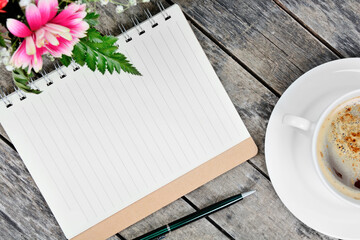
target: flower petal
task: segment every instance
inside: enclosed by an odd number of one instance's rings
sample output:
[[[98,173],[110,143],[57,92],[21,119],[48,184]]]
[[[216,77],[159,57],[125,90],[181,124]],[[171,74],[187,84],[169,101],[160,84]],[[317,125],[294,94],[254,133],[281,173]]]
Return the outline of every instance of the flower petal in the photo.
[[[26,13],[25,13],[27,21],[29,25],[31,30],[34,31],[35,31],[41,27],[41,15],[39,9],[33,4],[29,4],[26,9]]]
[[[30,55],[34,55],[36,53],[36,49],[34,40],[32,36],[27,37],[25,38],[26,46],[26,54]]]
[[[72,36],[71,33],[66,32],[64,33],[59,33],[60,36],[65,39],[71,41],[72,40]]]
[[[45,32],[45,38],[51,45],[58,46],[59,44],[59,42],[55,36],[49,32]]]
[[[26,45],[25,41],[23,41],[18,48],[14,53],[10,60],[10,64],[17,68],[21,68],[19,67],[25,68],[31,63],[31,59],[32,57],[26,54],[26,49],[25,45]]]
[[[45,41],[45,32],[44,28],[42,28],[40,29],[35,32],[36,40],[36,47],[40,48],[41,47],[44,45]]]
[[[15,19],[8,18],[10,19],[7,19],[6,25],[9,31],[14,35],[21,38],[24,38],[31,35],[31,31],[29,29],[25,24]]]
[[[47,23],[49,19],[50,15],[50,6],[47,0],[39,0],[37,4],[37,6],[41,16],[41,25],[43,25]]]
[[[33,58],[32,64],[35,72],[39,72],[41,70],[43,63],[42,57],[40,53],[38,53],[34,55]]]
[[[72,3],[69,5],[63,10],[53,19],[50,21],[53,23],[62,24],[66,23],[66,22],[68,19],[73,17],[76,12],[79,8],[80,6],[74,3]]]
[[[56,15],[58,11],[58,0],[48,0],[50,1],[49,5],[50,3],[50,15],[49,20],[53,19]]]
[[[44,29],[56,34],[58,34],[64,32],[70,32],[70,29],[61,25],[57,24],[49,23],[47,23],[44,28]]]

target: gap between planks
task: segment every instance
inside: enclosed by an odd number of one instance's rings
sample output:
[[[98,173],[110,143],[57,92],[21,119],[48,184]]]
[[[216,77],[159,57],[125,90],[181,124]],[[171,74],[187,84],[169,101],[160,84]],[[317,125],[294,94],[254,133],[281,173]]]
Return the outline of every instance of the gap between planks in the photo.
[[[243,62],[239,59],[229,50],[219,42],[209,33],[203,28],[192,18],[187,14],[183,12],[188,21],[189,21],[201,32],[212,41],[216,45],[249,73],[276,96],[279,98],[282,95],[274,89],[268,84],[259,76],[253,71]],[[215,227],[227,238],[231,240],[235,240],[230,234],[213,220],[209,217],[205,217],[206,220]],[[267,179],[270,181],[269,176],[260,169],[253,163],[249,159],[248,161],[251,166]],[[0,134],[0,139],[4,142],[15,151],[17,152],[16,148],[7,138]],[[200,209],[196,205],[189,200],[185,195],[181,198],[195,210],[197,211]],[[118,233],[115,236],[121,240],[128,240],[122,236]],[[170,4],[174,4],[171,0],[165,0]]]
[[[243,68],[251,75],[257,80],[271,92],[280,99],[281,94],[273,88],[257,74],[249,67],[242,61],[237,57],[228,49],[221,43],[217,40],[199,24],[189,15],[185,12],[183,10],[183,13],[187,20],[191,22],[192,26],[193,25],[202,33],[207,37],[216,45],[229,56]],[[174,2],[170,0],[165,0],[170,4],[174,4]]]
[[[300,25],[306,30],[314,37],[337,56],[340,58],[345,58],[344,56],[329,43],[318,34],[311,28],[301,20],[298,16],[288,9],[285,5],[280,2],[280,0],[273,0],[274,3],[281,9],[285,12]]]
[[[272,93],[279,98],[282,95],[268,84],[258,75],[243,62],[238,58],[229,50],[222,44],[218,41],[208,32],[190,16],[187,13],[183,12],[188,21],[190,21],[195,27],[212,41],[216,45],[235,61]],[[344,56],[319,35],[292,12],[287,8],[278,0],[273,0],[279,8],[285,12],[300,25],[305,29],[315,38],[325,46],[336,55],[340,58],[344,58]],[[222,228],[214,221],[208,217],[205,218],[229,239],[233,240],[234,238]],[[259,172],[263,176],[270,181],[269,176],[260,169],[253,163],[249,160],[250,165]],[[4,142],[15,151],[17,150],[14,146],[7,138],[0,134],[0,139]],[[200,209],[185,196],[184,196],[181,198],[186,202],[193,208],[197,211]],[[122,240],[127,240],[118,233],[115,236]],[[170,4],[174,4],[174,2],[170,0],[165,0]]]

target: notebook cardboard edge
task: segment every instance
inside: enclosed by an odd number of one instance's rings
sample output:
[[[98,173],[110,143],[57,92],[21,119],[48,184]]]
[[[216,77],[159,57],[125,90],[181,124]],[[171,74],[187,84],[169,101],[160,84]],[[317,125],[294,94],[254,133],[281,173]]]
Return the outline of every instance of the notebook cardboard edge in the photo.
[[[244,162],[257,154],[258,150],[256,145],[251,137],[250,137],[231,148],[178,178],[157,190],[107,218],[71,239],[72,240],[106,239],[112,236],[144,218],[174,201],[208,182]]]

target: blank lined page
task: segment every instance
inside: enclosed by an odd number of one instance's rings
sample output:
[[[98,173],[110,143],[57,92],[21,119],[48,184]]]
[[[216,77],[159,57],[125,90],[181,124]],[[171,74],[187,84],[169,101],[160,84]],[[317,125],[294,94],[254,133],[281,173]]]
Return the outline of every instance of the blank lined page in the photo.
[[[140,25],[146,32],[140,36],[135,27],[127,32],[133,39],[126,43],[123,35],[119,36],[120,51],[126,55],[142,74],[142,76],[134,76],[124,73],[110,75],[92,71],[84,67],[75,72],[70,68],[63,68],[68,77],[60,80],[55,71],[48,76],[55,82],[47,87],[43,78],[36,83],[43,91],[40,95],[27,95],[27,99],[20,101],[15,93],[8,97],[13,101],[13,107],[7,108],[2,104],[0,108],[0,120],[18,151],[67,237],[71,238],[129,205],[246,139],[250,136],[177,4],[165,10],[172,17],[166,21],[161,13],[153,18],[159,25],[153,29],[149,21],[144,22]]]

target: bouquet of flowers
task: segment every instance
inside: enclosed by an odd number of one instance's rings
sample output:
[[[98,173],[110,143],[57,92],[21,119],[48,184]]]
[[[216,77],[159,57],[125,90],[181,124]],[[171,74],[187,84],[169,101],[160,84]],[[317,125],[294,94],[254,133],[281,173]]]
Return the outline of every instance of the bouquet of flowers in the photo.
[[[103,35],[95,28],[99,15],[95,12],[91,10],[93,4],[96,4],[97,0],[81,1],[59,0],[0,0],[0,53],[1,61],[6,67],[6,69],[13,72],[13,78],[17,87],[27,92],[39,93],[39,91],[31,88],[27,85],[34,72],[39,72],[42,68],[44,55],[53,58],[57,58],[66,66],[70,65],[73,60],[81,66],[86,65],[93,71],[98,70],[104,74],[106,70],[112,73],[115,71],[119,73],[122,71],[137,75],[140,75],[137,69],[127,60],[125,56],[117,51],[117,38],[109,35]],[[125,4],[111,0],[100,0],[100,3],[104,5],[110,1],[118,5],[117,12],[121,12],[131,5],[135,5],[136,1],[132,0]]]

